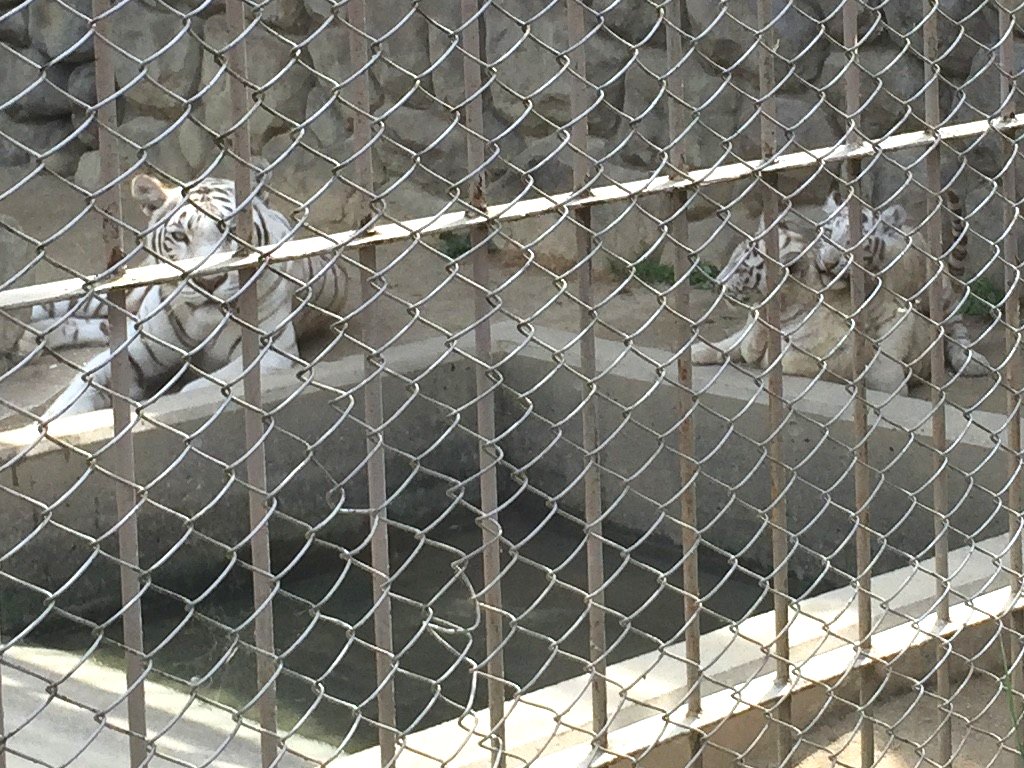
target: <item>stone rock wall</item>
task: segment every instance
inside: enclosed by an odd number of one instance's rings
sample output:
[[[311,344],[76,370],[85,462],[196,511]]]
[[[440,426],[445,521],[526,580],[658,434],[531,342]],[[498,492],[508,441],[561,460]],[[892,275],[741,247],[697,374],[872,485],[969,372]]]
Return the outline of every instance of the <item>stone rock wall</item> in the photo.
[[[563,4],[542,0],[510,0],[483,13],[485,76],[484,108],[490,202],[570,189],[574,149],[567,146],[565,129],[573,122],[573,89],[587,106],[590,131],[585,153],[605,183],[665,172],[666,147],[681,141],[688,165],[701,168],[760,154],[755,3],[684,0],[684,60],[677,66],[683,82],[684,130],[679,138],[669,135],[665,24],[647,0],[586,0],[588,35],[580,47],[587,55],[587,83],[580,84],[563,54],[571,45]],[[247,38],[249,77],[254,99],[248,121],[255,150],[273,164],[273,185],[294,208],[308,208],[322,226],[349,226],[366,213],[362,195],[347,181],[355,158],[368,151],[391,216],[427,215],[448,201],[452,184],[465,177],[468,136],[459,123],[464,58],[450,30],[458,26],[458,4],[447,0],[368,2],[367,32],[375,39],[368,74],[371,113],[378,121],[370,147],[355,146],[352,133],[357,78],[351,55],[351,32],[330,0],[270,0]],[[221,163],[232,122],[224,52],[233,44],[222,3],[209,0],[135,0],[113,12],[121,164],[126,173],[149,166],[181,179],[193,177]],[[0,2],[0,165],[44,165],[88,190],[96,189],[98,172],[91,0]],[[779,146],[784,151],[828,145],[847,135],[842,106],[850,60],[838,43],[842,36],[839,0],[776,1]],[[887,0],[860,15],[861,131],[870,137],[923,128],[925,67],[921,59],[920,0]],[[940,69],[943,114],[957,120],[978,119],[999,110],[999,76],[991,46],[997,41],[997,7],[972,0],[941,0]],[[947,152],[946,177],[956,172],[962,198],[983,203],[1002,164],[999,140],[992,138]],[[619,219],[604,246],[631,260],[645,253],[660,234],[650,214],[665,206],[653,201]],[[735,203],[748,215],[760,206],[747,181],[710,188],[693,198],[690,218],[721,217],[721,205]],[[876,201],[915,189],[907,180],[924,171],[886,160],[875,162],[865,175],[865,189]],[[782,188],[798,204],[815,204],[836,180],[824,171],[808,185],[802,172],[783,176]],[[571,248],[571,239],[537,242],[537,250]],[[982,220],[975,234],[991,237],[998,233]],[[1024,60],[1024,42],[1016,41],[1019,60]]]

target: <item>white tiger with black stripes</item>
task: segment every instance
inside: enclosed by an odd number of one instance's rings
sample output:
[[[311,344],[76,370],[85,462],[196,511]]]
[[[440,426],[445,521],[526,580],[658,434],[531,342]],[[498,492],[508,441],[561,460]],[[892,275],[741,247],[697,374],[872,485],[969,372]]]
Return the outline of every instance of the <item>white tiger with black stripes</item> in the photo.
[[[922,375],[928,339],[923,319],[905,309],[886,292],[878,292],[855,314],[847,284],[816,268],[812,242],[783,222],[778,225],[780,241],[779,257],[786,269],[778,293],[783,344],[780,363],[783,374],[850,382],[863,372],[854,355],[853,329],[871,339],[878,347],[863,373],[868,388],[905,394],[908,388],[908,375],[904,363],[909,360],[912,373]],[[752,308],[743,327],[729,337],[713,344],[695,342],[691,353],[694,364],[719,364],[728,360],[764,369],[776,363],[769,355],[770,332],[760,308]],[[727,296],[740,302],[766,288],[764,234],[738,247],[718,279]],[[848,318],[855,317],[855,327]]]
[[[882,218],[865,218],[866,245],[878,255],[868,266],[881,272],[882,289],[869,292],[869,300],[862,309],[851,306],[845,259],[834,259],[835,253],[800,233],[784,220],[777,225],[780,261],[785,267],[785,277],[781,286],[781,323],[784,342],[781,364],[784,373],[812,377],[823,373],[829,378],[850,382],[859,372],[853,354],[850,319],[854,316],[856,330],[878,345],[864,377],[869,388],[906,392],[909,375],[927,376],[927,352],[932,340],[925,306],[920,295],[928,281],[919,259],[904,257],[884,260],[885,251],[872,238],[883,236]],[[700,364],[720,363],[727,359],[765,368],[773,362],[767,359],[768,329],[758,311],[753,310],[743,328],[715,345],[699,342],[692,348],[693,362]],[[758,236],[738,245],[717,280],[728,296],[737,300],[766,290],[765,226],[762,218]],[[988,371],[986,359],[969,349],[970,339],[960,317],[948,312],[945,324],[945,355],[955,369],[966,375],[979,375]],[[839,200],[833,196],[824,205],[829,218],[822,231],[830,248],[846,242],[848,231],[843,229]],[[947,258],[962,275],[964,259],[962,229],[955,228]],[[894,226],[902,212],[901,208],[882,212]]]
[[[139,400],[154,383],[174,377],[190,362],[209,374],[186,385],[185,389],[237,382],[242,373],[241,326],[227,318],[226,302],[235,298],[241,286],[238,273],[226,274],[134,289],[128,296],[128,309],[137,319],[137,332],[130,328],[127,352],[133,374],[128,396]],[[261,351],[260,364],[262,371],[287,369],[299,364],[297,339],[323,329],[344,307],[348,279],[336,257],[324,255],[289,262],[277,268],[265,270],[258,279],[258,326],[273,341]],[[130,191],[150,220],[142,241],[149,260],[176,261],[204,257],[233,248],[229,224],[237,209],[233,181],[211,177],[188,188],[166,185],[150,175],[138,175],[132,181]],[[82,371],[43,414],[43,420],[108,407],[111,353],[105,349],[85,364]],[[59,316],[74,309],[70,331],[46,340],[51,347],[73,340],[80,345],[86,337],[106,337],[105,301],[100,299],[83,306],[54,306],[39,309],[39,315]],[[254,198],[251,203],[254,245],[272,245],[292,236],[293,228],[284,215],[270,207],[263,198]],[[97,315],[84,315],[91,307]]]
[[[929,273],[932,259],[923,234],[906,232],[907,213],[901,204],[894,203],[877,212],[862,206],[862,239],[860,248],[866,268],[880,279],[882,289],[913,302],[914,309],[927,318],[930,312]],[[950,370],[965,376],[973,377],[986,375],[993,370],[988,360],[980,353],[971,348],[972,342],[959,309],[966,294],[967,239],[964,226],[964,210],[958,195],[948,190],[944,195],[951,227],[943,245],[944,252],[938,260],[945,359]],[[851,246],[849,209],[838,192],[833,192],[823,205],[826,218],[822,224],[822,237],[817,244],[815,260],[818,269],[827,274],[844,277],[850,262]]]

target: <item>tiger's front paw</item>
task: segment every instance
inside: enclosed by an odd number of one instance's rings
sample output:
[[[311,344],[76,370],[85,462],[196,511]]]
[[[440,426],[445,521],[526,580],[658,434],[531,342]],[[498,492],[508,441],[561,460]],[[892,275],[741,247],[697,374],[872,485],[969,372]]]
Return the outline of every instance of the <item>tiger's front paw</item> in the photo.
[[[691,349],[691,354],[692,364],[701,365],[719,364],[725,361],[725,355],[719,350],[704,342],[696,342]]]

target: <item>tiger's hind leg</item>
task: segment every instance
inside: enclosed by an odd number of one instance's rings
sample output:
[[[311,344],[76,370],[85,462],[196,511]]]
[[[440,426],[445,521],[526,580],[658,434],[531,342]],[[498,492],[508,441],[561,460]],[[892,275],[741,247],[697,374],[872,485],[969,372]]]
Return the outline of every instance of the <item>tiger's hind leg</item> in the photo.
[[[23,338],[20,350],[25,353],[32,351],[41,343],[47,350],[109,343],[108,306],[104,296],[93,296],[85,300],[62,300],[33,306],[29,324],[36,338]]]
[[[30,324],[31,332],[24,334],[19,342],[19,352],[25,357],[41,345],[45,348],[53,350],[94,345],[104,345],[109,343],[109,321],[105,318],[87,318],[69,317],[55,324],[50,320],[37,321],[33,319]]]
[[[972,343],[965,325],[958,316],[946,322],[944,329],[946,334],[944,342],[944,350],[947,363],[954,372],[967,377],[978,377],[987,375],[993,371],[993,367],[985,356],[971,348]]]

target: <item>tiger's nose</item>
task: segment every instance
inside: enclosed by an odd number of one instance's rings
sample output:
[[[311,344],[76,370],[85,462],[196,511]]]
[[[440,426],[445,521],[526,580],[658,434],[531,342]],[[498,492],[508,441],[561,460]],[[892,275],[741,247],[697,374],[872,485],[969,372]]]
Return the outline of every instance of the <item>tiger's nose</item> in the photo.
[[[228,273],[216,275],[208,277],[195,277],[193,279],[197,286],[210,293],[212,293],[224,283],[228,277]]]

